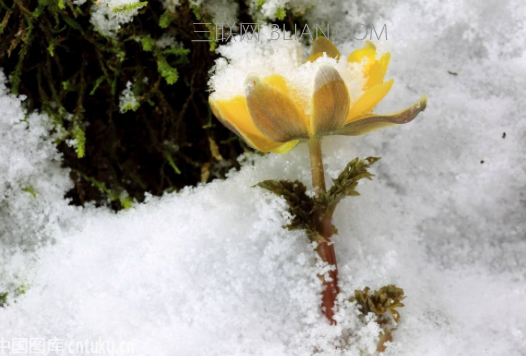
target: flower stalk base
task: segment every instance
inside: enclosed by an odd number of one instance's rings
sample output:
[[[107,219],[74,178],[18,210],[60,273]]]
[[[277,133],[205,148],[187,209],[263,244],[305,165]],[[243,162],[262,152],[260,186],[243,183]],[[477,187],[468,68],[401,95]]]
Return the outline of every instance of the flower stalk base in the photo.
[[[336,299],[339,292],[338,283],[338,271],[334,245],[331,239],[333,234],[332,219],[332,215],[329,211],[317,210],[313,214],[313,225],[315,228],[314,236],[310,238],[317,242],[316,252],[322,261],[326,262],[332,269],[325,274],[319,276],[323,283],[324,287],[322,294],[322,311],[331,324],[336,324],[334,318]],[[311,166],[312,180],[315,191],[318,198],[326,193],[326,189],[320,139],[312,138],[309,142],[309,149]]]
[[[313,138],[308,141],[313,185],[315,192],[314,198],[307,194],[307,188],[301,181],[273,180],[266,180],[256,185],[268,190],[285,199],[288,204],[292,218],[285,228],[292,230],[300,229],[305,231],[311,242],[316,242],[315,253],[330,267],[329,271],[319,276],[323,284],[321,307],[322,312],[331,324],[336,324],[335,315],[336,301],[339,293],[338,280],[338,271],[334,245],[332,239],[332,235],[337,232],[332,223],[332,216],[338,204],[343,198],[361,195],[356,190],[360,180],[365,179],[371,180],[373,176],[367,169],[381,158],[375,157],[368,157],[364,159],[356,158],[349,162],[337,178],[333,179],[330,189],[326,188],[320,139]],[[393,285],[389,285],[373,292],[367,287],[363,290],[355,290],[355,296],[349,299],[356,304],[363,317],[370,313],[376,314],[376,320],[381,328],[377,350],[382,353],[386,348],[386,342],[392,340],[392,333],[395,329],[400,317],[397,308],[404,307],[401,301],[404,297],[403,290]]]

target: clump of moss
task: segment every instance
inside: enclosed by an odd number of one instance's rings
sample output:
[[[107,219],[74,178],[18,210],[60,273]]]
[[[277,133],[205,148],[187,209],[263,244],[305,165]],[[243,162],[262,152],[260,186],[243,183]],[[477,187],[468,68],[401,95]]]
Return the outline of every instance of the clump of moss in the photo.
[[[72,1],[38,0],[0,1],[0,66],[10,78],[12,93],[26,95],[28,111],[44,111],[53,119],[58,148],[63,152],[65,165],[72,168],[72,176],[76,184],[69,195],[77,205],[93,200],[101,204],[109,202],[116,209],[124,207],[122,200],[115,197],[127,196],[126,201],[144,199],[144,191],[156,194],[201,182],[203,166],[211,178],[236,165],[235,157],[243,151],[243,146],[232,134],[212,119],[207,100],[207,75],[215,58],[208,42],[191,42],[201,34],[194,32],[195,14],[186,2],[179,6],[176,13],[167,12],[158,2],[149,2],[130,23],[123,25],[116,39],[99,34],[90,22],[90,1],[78,7]],[[119,101],[129,82],[134,101],[122,111]]]
[[[248,148],[234,135],[213,119],[208,103],[207,77],[216,57],[214,50],[217,42],[192,42],[197,39],[207,39],[215,32],[201,33],[194,23],[214,21],[184,0],[174,13],[164,9],[160,1],[141,2],[133,21],[122,25],[115,38],[100,34],[90,22],[91,1],[79,6],[70,0],[0,0],[0,66],[9,77],[12,93],[25,95],[28,111],[45,111],[53,120],[57,146],[64,155],[64,164],[70,168],[75,187],[68,195],[76,205],[91,201],[118,209],[130,206],[132,201],[143,201],[145,192],[157,195],[218,177],[237,165],[236,157]],[[252,22],[244,1],[240,1],[240,21]]]

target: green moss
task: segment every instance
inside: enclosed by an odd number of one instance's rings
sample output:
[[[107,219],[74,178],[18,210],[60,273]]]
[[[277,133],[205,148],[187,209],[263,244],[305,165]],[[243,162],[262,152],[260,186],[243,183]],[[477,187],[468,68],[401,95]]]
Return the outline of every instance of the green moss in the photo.
[[[79,158],[83,158],[85,155],[85,148],[86,140],[85,133],[80,127],[76,127],[73,131],[73,136],[75,141],[74,144],[78,159]]]
[[[173,159],[169,153],[166,153],[166,158],[170,166],[174,171],[176,174],[180,175],[181,173],[180,169],[177,166],[173,160]]]
[[[126,194],[122,194],[119,199],[119,203],[120,203],[122,208],[126,210],[130,209],[133,205],[133,202],[131,198]]]
[[[58,40],[54,38],[54,39],[51,40],[47,48],[48,51],[52,58],[54,55],[54,50],[55,48],[58,44]]]
[[[174,17],[172,13],[168,12],[163,14],[162,14],[159,20],[159,26],[164,29],[168,27],[174,19]]]
[[[124,113],[128,111],[137,111],[140,106],[141,105],[137,102],[133,103],[129,103],[121,107],[121,111]]]
[[[64,0],[2,0],[0,10],[0,66],[9,78],[11,92],[27,96],[25,102],[29,112],[36,111],[47,113],[60,135],[55,141],[63,156],[65,165],[71,168],[75,187],[67,196],[76,204],[92,201],[120,209],[129,202],[120,198],[120,192],[127,192],[130,201],[143,201],[146,191],[158,195],[200,182],[202,166],[220,175],[238,164],[235,158],[246,149],[243,143],[211,116],[208,101],[207,85],[208,73],[215,60],[217,42],[193,42],[193,40],[215,40],[215,26],[209,26],[210,33],[196,33],[195,22],[213,22],[202,9],[183,2],[174,14],[163,8],[161,2],[136,3],[134,8],[116,8],[115,11],[131,11],[140,8],[133,21],[123,25],[115,38],[108,38],[97,32],[90,21],[92,1],[79,6]],[[128,82],[133,83],[133,93],[139,104],[120,114],[119,99]],[[180,45],[160,48],[157,41],[165,35],[175,37]],[[219,165],[209,145],[209,137],[218,143],[216,149],[224,159]],[[103,184],[107,190],[101,188],[85,177],[90,177]],[[247,6],[240,0],[240,6]]]
[[[116,7],[112,9],[112,12],[120,13],[124,13],[129,12],[134,10],[139,9],[147,5],[149,3],[146,1],[142,2],[129,4],[126,4]]]
[[[103,75],[98,78],[95,83],[92,90],[91,90],[89,95],[91,96],[94,95],[97,89],[102,83],[106,78],[107,77]]]
[[[23,284],[18,287],[15,288],[14,286],[9,287],[10,291],[11,292],[4,292],[0,293],[0,307],[5,307],[8,303],[8,298],[11,293],[11,299],[15,299],[20,296],[26,293],[26,291],[28,288],[28,286]]]
[[[141,41],[143,50],[147,52],[152,52],[155,47],[155,41],[148,35],[147,35],[143,37],[142,36]]]
[[[286,15],[286,10],[283,8],[278,8],[275,15],[277,19],[281,21],[285,19]]]
[[[6,292],[2,293],[0,293],[0,307],[4,307],[7,303],[7,301],[8,293]]]
[[[36,193],[32,187],[26,187],[21,190],[30,194],[35,198],[36,198]]]
[[[164,56],[158,56],[158,70],[162,77],[166,80],[167,84],[171,85],[175,83],[179,78],[179,74],[176,68],[172,67],[168,62]]]

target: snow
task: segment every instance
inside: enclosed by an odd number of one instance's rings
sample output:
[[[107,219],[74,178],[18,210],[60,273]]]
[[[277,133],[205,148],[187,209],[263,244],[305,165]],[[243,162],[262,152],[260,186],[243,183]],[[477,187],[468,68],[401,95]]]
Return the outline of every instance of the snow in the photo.
[[[94,3],[91,8],[92,13],[91,16],[91,22],[98,31],[102,34],[109,37],[115,37],[122,24],[132,21],[134,16],[138,14],[140,7],[141,0],[101,0]],[[80,4],[86,2],[81,0]],[[132,6],[130,9],[126,7]],[[139,6],[135,8],[133,6]]]
[[[234,23],[238,21],[237,20],[239,11],[239,4],[237,1],[229,0],[190,0],[191,6],[201,8],[203,12],[207,15],[207,18],[211,18],[216,24],[224,23],[226,27],[226,23],[234,27]]]
[[[0,71],[0,276],[0,290],[4,292],[25,283],[23,273],[33,262],[32,251],[44,245],[58,233],[70,222],[69,218],[74,210],[63,198],[65,192],[73,186],[67,171],[60,168],[61,158],[48,134],[52,126],[47,117],[34,113],[27,116],[22,106],[23,98],[17,98],[7,92],[5,75]]]
[[[251,13],[254,17],[262,21],[262,20],[266,19],[274,21],[279,18],[278,14],[280,10],[289,10],[296,16],[301,16],[308,12],[309,9],[316,6],[316,0],[263,0],[265,1],[249,0]]]
[[[238,95],[245,95],[245,80],[249,74],[256,74],[262,77],[278,74],[286,78],[287,82],[298,101],[308,114],[311,107],[310,103],[314,90],[314,80],[317,70],[326,63],[337,69],[341,77],[345,82],[348,89],[352,105],[363,93],[362,89],[365,83],[363,72],[366,63],[361,64],[355,63],[348,63],[347,56],[342,55],[338,60],[324,56],[317,59],[314,63],[308,62],[304,63],[309,52],[305,51],[299,42],[289,39],[294,38],[294,34],[271,26],[262,26],[259,41],[241,41],[239,35],[237,40],[220,47],[218,51],[223,57],[217,61],[209,82],[210,88],[213,92],[212,97],[216,100],[228,100]]]
[[[328,326],[318,308],[321,284],[316,275],[322,267],[303,233],[283,230],[288,218],[284,201],[252,185],[266,179],[299,179],[310,184],[307,148],[303,143],[286,155],[245,155],[242,169],[225,179],[145,201],[117,214],[104,209],[70,207],[62,197],[71,184],[49,137],[45,115],[33,114],[26,117],[20,100],[8,94],[1,76],[0,99],[0,292],[24,285],[26,291],[0,310],[0,338],[39,337],[76,341],[101,339],[131,342],[137,355],[356,355],[373,353],[378,327],[373,321],[362,323],[354,305],[342,302],[337,326]],[[526,152],[523,147],[526,135],[526,53],[524,49],[526,5],[518,1],[432,0],[424,2],[409,0],[402,3],[369,2],[360,15],[389,28],[389,39],[381,44],[393,54],[387,77],[397,81],[377,112],[390,112],[409,104],[425,93],[429,96],[428,108],[413,123],[355,138],[331,137],[323,142],[327,177],[336,175],[354,156],[382,156],[372,169],[375,181],[359,183],[360,196],[342,201],[333,220],[339,231],[335,241],[341,280],[341,299],[366,286],[376,289],[391,282],[404,289],[407,296],[394,340],[386,355],[474,356],[479,355],[526,355],[526,218]],[[362,42],[339,43],[341,53],[348,53]],[[32,187],[37,197],[22,189]],[[290,45],[280,40],[281,49]]]
[[[177,10],[177,6],[181,5],[180,4],[179,0],[161,0],[165,9],[170,11],[174,12]]]
[[[134,111],[138,108],[140,104],[138,99],[133,92],[132,88],[132,84],[129,80],[126,85],[126,88],[122,91],[120,96],[119,99],[119,108],[121,113],[123,113],[130,110]]]

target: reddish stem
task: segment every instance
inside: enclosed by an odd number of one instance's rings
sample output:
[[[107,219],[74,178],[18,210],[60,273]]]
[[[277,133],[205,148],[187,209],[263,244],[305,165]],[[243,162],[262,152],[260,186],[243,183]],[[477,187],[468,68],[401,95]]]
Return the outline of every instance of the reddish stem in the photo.
[[[334,266],[334,269],[330,270],[324,275],[319,277],[322,279],[324,285],[324,289],[322,293],[322,311],[331,324],[336,324],[334,317],[334,309],[337,296],[339,292],[338,281],[338,274],[337,263],[335,254],[334,245],[331,241],[332,231],[331,217],[318,217],[319,223],[317,229],[318,233],[323,237],[325,241],[319,241],[316,250],[321,259],[329,265]]]
[[[323,282],[324,288],[322,295],[322,311],[331,324],[336,324],[334,317],[334,309],[337,296],[339,292],[338,283],[338,272],[334,246],[331,240],[332,232],[332,214],[328,211],[316,211],[313,216],[315,228],[321,237],[317,239],[318,243],[316,250],[321,259],[329,265],[334,267],[331,271],[319,276]],[[309,147],[313,184],[317,196],[326,192],[324,173],[321,149],[321,143],[319,139],[314,138],[309,141]]]

